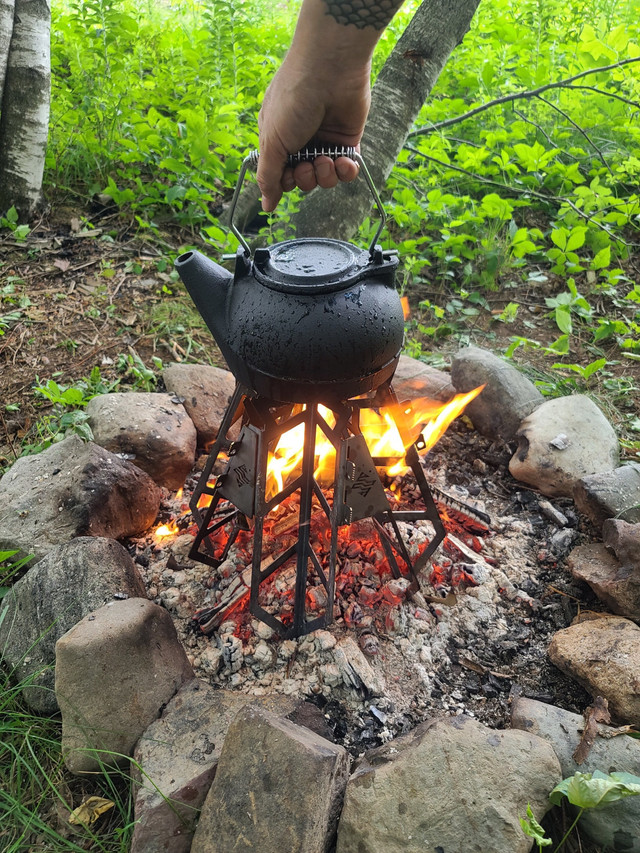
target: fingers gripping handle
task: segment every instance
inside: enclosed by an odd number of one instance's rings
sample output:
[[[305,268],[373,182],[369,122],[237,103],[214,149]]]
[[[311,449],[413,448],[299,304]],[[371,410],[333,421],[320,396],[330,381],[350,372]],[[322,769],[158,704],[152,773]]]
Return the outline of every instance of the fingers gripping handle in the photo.
[[[313,147],[306,147],[293,154],[287,155],[287,165],[293,167],[303,162],[313,162],[314,159],[321,156],[326,156],[330,158],[334,161],[340,157],[347,157],[357,162],[357,152],[355,147],[347,146],[315,146]],[[249,153],[248,158],[250,161],[250,168],[256,170],[259,159],[259,150],[254,150]]]
[[[369,247],[369,255],[373,257],[376,245],[387,219],[381,200],[361,154],[354,147],[340,146],[326,147],[307,147],[287,156],[287,165],[293,167],[303,162],[312,162],[318,156],[329,156],[333,161],[341,157],[348,157],[358,164],[370,190],[380,215],[380,219],[378,228]],[[260,153],[256,150],[252,150],[245,158],[241,167],[231,204],[229,218],[231,230],[243,247],[245,254],[250,255],[252,250],[234,223],[234,214],[240,192],[247,170],[256,171]]]

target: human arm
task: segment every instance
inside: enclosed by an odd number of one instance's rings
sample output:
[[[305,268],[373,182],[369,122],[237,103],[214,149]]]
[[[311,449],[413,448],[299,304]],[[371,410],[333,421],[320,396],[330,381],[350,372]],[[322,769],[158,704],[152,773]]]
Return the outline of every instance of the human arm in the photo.
[[[357,146],[362,136],[370,104],[371,57],[382,32],[404,0],[304,0],[290,50],[267,90],[259,116],[260,150],[257,178],[261,190],[263,210],[274,210],[283,193],[296,187],[308,192],[316,186],[331,188],[341,181],[352,181],[357,175],[357,164],[348,158],[338,158],[334,163],[329,157],[320,157],[292,168],[286,166],[287,154],[296,152],[313,140],[320,143],[344,146]]]

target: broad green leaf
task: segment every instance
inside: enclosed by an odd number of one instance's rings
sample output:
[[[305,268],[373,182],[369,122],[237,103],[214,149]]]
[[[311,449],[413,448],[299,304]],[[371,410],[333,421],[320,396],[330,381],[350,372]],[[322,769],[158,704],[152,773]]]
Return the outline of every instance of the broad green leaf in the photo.
[[[560,337],[553,343],[549,347],[545,348],[545,351],[551,353],[561,355],[566,355],[569,351],[569,335],[565,334]]]
[[[560,305],[555,310],[554,318],[559,329],[565,334],[570,334],[572,330],[572,326],[571,313],[569,307],[564,305]]]
[[[560,227],[562,228],[554,229],[551,233],[551,237],[552,241],[560,250],[564,252],[567,246],[567,241],[569,233],[564,227]]]
[[[587,230],[586,226],[578,226],[573,228],[566,244],[565,252],[569,252],[581,247],[584,243]]]
[[[604,367],[607,363],[606,357],[592,362],[584,368],[583,372],[583,376],[585,380],[590,378],[593,374]]]
[[[566,796],[570,803],[580,808],[598,808],[618,801],[628,796],[640,794],[640,778],[629,774],[613,773],[609,775],[605,774],[600,771],[596,771],[592,774],[578,772],[564,780],[555,787],[550,795],[551,802],[557,805],[562,801],[562,797]]]
[[[494,75],[494,65],[490,62],[486,61],[483,65],[481,73],[482,80],[486,88],[490,89],[493,79]]]
[[[174,186],[167,188],[165,195],[167,202],[172,203],[178,199],[183,198],[186,192],[185,187],[178,185],[174,185]]]
[[[596,254],[591,264],[592,269],[597,270],[606,268],[610,265],[611,257],[611,246],[606,246]]]

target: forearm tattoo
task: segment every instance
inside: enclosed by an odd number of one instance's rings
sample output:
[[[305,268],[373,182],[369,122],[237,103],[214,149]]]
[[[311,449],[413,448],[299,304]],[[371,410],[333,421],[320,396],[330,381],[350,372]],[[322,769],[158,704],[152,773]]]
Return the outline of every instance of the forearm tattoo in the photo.
[[[385,28],[402,4],[404,0],[324,0],[327,10],[327,14],[334,18],[338,23],[345,25],[353,24],[359,29],[370,27],[380,31]]]

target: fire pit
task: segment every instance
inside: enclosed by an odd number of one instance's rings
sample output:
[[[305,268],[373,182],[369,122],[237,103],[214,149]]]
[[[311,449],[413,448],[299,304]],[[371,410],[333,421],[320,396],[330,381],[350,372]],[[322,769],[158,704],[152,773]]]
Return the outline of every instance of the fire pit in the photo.
[[[394,449],[379,434],[373,442],[378,449],[373,457],[369,449],[372,428],[383,426],[391,433],[386,438],[402,438],[391,413],[406,424],[405,435],[414,436],[416,427],[409,428],[409,415],[416,415],[411,406],[399,407],[388,382],[374,393],[327,407],[313,403],[284,406],[260,397],[252,397],[246,389],[237,388],[190,504],[198,529],[190,557],[217,568],[223,564],[241,532],[252,532],[251,578],[249,599],[250,611],[285,638],[297,637],[328,625],[333,619],[336,560],[340,528],[370,518],[392,577],[409,576],[411,589],[418,590],[418,573],[445,537],[444,527],[420,463],[418,452],[428,445],[421,432],[414,442],[410,437]],[[280,619],[261,605],[260,587],[277,571],[295,563],[296,570],[291,611]],[[379,470],[401,470],[405,465],[412,472],[423,508],[401,509],[400,499],[384,487]],[[433,525],[433,536],[412,559],[398,523],[428,520]],[[247,593],[240,587],[236,599],[198,613],[197,620],[205,632],[214,630]],[[293,541],[273,554],[264,540],[294,530]],[[472,395],[464,395],[443,408],[450,420]],[[229,428],[240,415],[244,423],[237,441],[228,439]],[[212,479],[212,472],[226,449],[228,454],[224,472]],[[283,518],[276,513],[283,504],[290,508],[295,498],[295,509]]]

